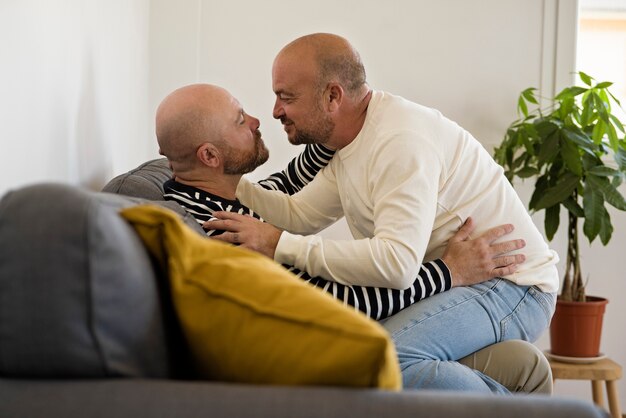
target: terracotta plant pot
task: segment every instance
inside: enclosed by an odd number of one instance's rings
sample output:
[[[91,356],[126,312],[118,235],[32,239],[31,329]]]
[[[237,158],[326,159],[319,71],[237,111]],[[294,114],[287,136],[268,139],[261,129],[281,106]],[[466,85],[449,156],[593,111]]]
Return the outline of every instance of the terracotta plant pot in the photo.
[[[576,357],[597,357],[600,353],[600,345],[603,316],[608,300],[600,297],[587,296],[587,302],[568,302],[557,300],[556,310],[550,326],[551,353],[559,356]]]

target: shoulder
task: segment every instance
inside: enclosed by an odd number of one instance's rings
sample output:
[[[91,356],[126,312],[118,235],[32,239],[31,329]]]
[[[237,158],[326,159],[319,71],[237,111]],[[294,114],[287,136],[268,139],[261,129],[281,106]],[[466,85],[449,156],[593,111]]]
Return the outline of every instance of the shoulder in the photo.
[[[377,137],[375,142],[379,142],[383,139],[390,137],[394,138],[400,136],[408,138],[420,138],[424,140],[438,137],[441,130],[450,122],[440,111],[389,93],[376,91],[373,95],[364,131]]]
[[[372,116],[367,122],[367,126],[363,131],[363,145],[368,151],[370,166],[374,171],[387,170],[400,170],[415,171],[419,168],[430,167],[436,167],[442,164],[445,159],[446,129],[447,120],[439,111],[391,94],[383,92],[376,92]]]

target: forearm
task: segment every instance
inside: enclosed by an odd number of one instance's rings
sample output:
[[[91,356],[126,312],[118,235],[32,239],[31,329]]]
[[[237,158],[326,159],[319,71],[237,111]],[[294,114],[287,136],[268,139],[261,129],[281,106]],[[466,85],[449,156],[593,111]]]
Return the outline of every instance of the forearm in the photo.
[[[239,200],[246,206],[258,213],[268,222],[281,229],[300,234],[311,234],[316,233],[335,222],[344,214],[338,195],[329,189],[328,183],[321,174],[305,188],[293,197],[279,191],[267,190],[255,184],[244,178],[240,181],[236,192]]]
[[[257,183],[266,190],[277,190],[287,194],[292,195],[299,191],[310,182],[311,182],[317,173],[328,164],[334,154],[334,151],[317,144],[308,144],[305,149],[296,158],[292,159],[284,170],[273,174]]]
[[[405,289],[411,286],[418,272],[421,261],[415,252],[401,240],[392,240],[379,237],[369,239],[347,240],[337,240],[323,239],[318,236],[302,236],[283,232],[277,245],[274,257],[279,263],[292,265],[312,275],[347,285],[369,286],[400,289]]]

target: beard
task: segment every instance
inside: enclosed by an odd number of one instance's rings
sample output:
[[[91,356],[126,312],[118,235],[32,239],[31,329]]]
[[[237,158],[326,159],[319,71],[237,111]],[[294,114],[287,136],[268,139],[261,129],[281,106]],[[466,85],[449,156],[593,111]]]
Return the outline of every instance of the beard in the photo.
[[[308,129],[302,128],[297,128],[293,121],[285,117],[280,118],[282,124],[289,123],[295,130],[293,137],[288,137],[289,142],[294,145],[309,144],[324,144],[329,141],[334,131],[335,125],[334,121],[320,111],[311,122],[312,128]]]
[[[269,156],[269,152],[262,139],[261,132],[257,129],[254,133],[254,148],[246,152],[237,152],[229,147],[227,149],[225,153],[224,174],[235,175],[243,175],[251,172],[268,160]]]

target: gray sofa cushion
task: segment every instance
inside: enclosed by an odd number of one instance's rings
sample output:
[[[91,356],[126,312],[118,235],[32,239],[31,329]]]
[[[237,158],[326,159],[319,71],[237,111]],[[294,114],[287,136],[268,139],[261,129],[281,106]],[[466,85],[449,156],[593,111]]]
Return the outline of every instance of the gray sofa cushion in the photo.
[[[184,208],[174,201],[165,201],[163,198],[163,183],[172,177],[172,172],[166,158],[162,158],[149,161],[128,172],[117,176],[105,185],[102,191],[109,193],[123,195],[135,198],[138,203],[147,203],[154,204],[165,207],[177,213],[185,223],[197,232],[204,235],[205,233],[198,222]]]
[[[8,193],[0,202],[0,375],[20,377],[78,377],[125,376],[168,377],[170,372],[158,286],[149,256],[134,231],[117,213],[120,207],[136,204],[132,199],[101,193],[91,193],[69,186],[48,184],[28,187]]]
[[[163,200],[163,183],[173,176],[166,158],[160,159],[152,160],[142,164],[135,169],[114,178],[104,187],[102,191],[112,193],[119,194],[141,198],[149,200]]]

